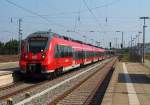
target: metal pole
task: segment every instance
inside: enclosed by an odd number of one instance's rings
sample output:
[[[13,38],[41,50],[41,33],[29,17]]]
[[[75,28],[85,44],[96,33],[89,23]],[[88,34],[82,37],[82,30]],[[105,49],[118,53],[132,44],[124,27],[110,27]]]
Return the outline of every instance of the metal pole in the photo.
[[[116,38],[114,38],[114,48],[116,48]]]
[[[140,51],[140,41],[139,37],[140,39],[140,34],[143,32],[139,31],[137,37],[138,35],[138,54],[140,55],[141,54]]]
[[[145,50],[145,20],[144,18],[144,22],[143,31],[143,62],[144,64],[145,53],[144,48]]]
[[[145,21],[146,19],[150,19],[149,17],[141,17],[139,18],[144,20],[143,31],[143,43],[142,54],[143,62],[144,64],[145,56],[145,50],[144,52],[145,46],[145,26],[146,28]]]
[[[118,50],[118,38],[116,36],[116,47]]]
[[[123,31],[122,34],[122,49],[124,47],[123,40]]]
[[[124,46],[123,35],[123,31],[115,31],[117,32],[121,32],[122,34],[122,42],[121,43],[123,49]]]
[[[131,43],[130,54],[130,58],[132,62],[132,35],[131,38]]]
[[[22,20],[23,19],[19,18],[19,30],[18,34],[19,40],[18,53],[20,58],[21,50],[21,46],[22,34],[21,24]]]
[[[132,35],[131,37],[131,49],[132,47]]]
[[[138,36],[138,43],[140,43],[140,33]]]

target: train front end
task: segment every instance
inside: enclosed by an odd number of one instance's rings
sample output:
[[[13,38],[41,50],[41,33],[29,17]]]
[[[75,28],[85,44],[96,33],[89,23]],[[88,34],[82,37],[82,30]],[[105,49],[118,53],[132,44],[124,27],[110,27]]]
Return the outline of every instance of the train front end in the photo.
[[[21,55],[19,65],[20,65],[21,73],[26,74],[43,74],[45,72],[46,66],[47,66],[49,61],[49,56],[48,58],[49,52],[50,38],[49,33],[36,32],[38,33],[34,33],[30,35],[23,41],[21,49]]]

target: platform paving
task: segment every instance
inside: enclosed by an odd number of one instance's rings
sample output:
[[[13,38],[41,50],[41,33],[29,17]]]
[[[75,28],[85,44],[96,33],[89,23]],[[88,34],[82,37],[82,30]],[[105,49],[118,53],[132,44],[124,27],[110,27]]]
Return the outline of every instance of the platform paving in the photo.
[[[107,89],[102,102],[102,105],[150,105],[150,79],[148,75],[149,73],[149,69],[138,63],[127,63],[119,62],[117,65],[112,77],[112,78]]]
[[[19,62],[9,62],[5,63],[0,63],[0,87],[11,84],[12,83],[15,81],[15,77],[14,72],[18,70],[19,70],[18,63]]]

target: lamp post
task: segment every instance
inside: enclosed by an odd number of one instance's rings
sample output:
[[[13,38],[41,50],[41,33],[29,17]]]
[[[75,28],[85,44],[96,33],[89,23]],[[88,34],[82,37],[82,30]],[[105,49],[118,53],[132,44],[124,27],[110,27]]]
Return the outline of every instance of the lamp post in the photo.
[[[19,18],[18,23],[18,29],[19,27],[18,33],[19,43],[18,52],[20,58],[21,55],[21,48],[22,36],[22,30],[21,26],[22,20],[23,19]]]
[[[140,44],[140,39],[139,41],[140,35],[140,34],[143,32],[139,31],[137,36],[138,40],[138,46],[137,44],[138,50],[138,54],[141,55]]]
[[[123,49],[124,45],[123,42],[124,44],[123,33],[124,35],[123,31],[115,31],[117,32],[121,32],[122,34],[122,43],[121,44]]]
[[[145,21],[146,19],[150,19],[149,17],[141,17],[139,18],[144,20],[143,31],[143,43],[142,52],[142,56],[143,60],[142,60],[144,64],[145,54],[145,50],[144,52],[145,48],[145,28],[148,26],[145,25]]]

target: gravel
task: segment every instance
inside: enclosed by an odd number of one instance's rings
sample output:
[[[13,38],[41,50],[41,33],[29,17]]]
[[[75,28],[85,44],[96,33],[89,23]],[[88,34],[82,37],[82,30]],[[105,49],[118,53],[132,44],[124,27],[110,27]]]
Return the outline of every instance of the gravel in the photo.
[[[74,79],[69,82],[66,83],[62,85],[57,88],[53,89],[53,91],[49,91],[49,92],[41,96],[34,99],[30,102],[29,102],[24,105],[45,105],[55,98],[60,95],[64,92],[72,87],[80,81],[85,78],[89,75],[94,71],[97,69],[93,69],[88,72],[84,73],[83,75],[78,77],[79,78]],[[31,96],[41,92],[46,89],[51,87],[67,79],[68,78],[69,78],[83,71],[88,68],[98,64],[100,63],[96,63],[94,64],[93,64],[84,68],[79,69],[78,67],[78,70],[77,68],[75,72],[67,73],[67,76],[66,74],[56,78],[53,80],[51,80],[48,82],[38,86],[33,89],[28,90],[31,94]],[[25,99],[25,93],[20,93],[12,97],[13,99],[13,103],[15,104]],[[6,100],[1,102],[0,103],[0,104],[5,105],[6,105]],[[110,60],[106,60],[104,61],[103,62],[103,63],[107,62]],[[17,87],[15,88],[20,88],[24,85],[20,85],[22,86]],[[4,92],[5,95],[5,92],[9,92],[7,91]],[[14,89],[13,87],[12,90]],[[1,96],[1,92],[0,94]]]

